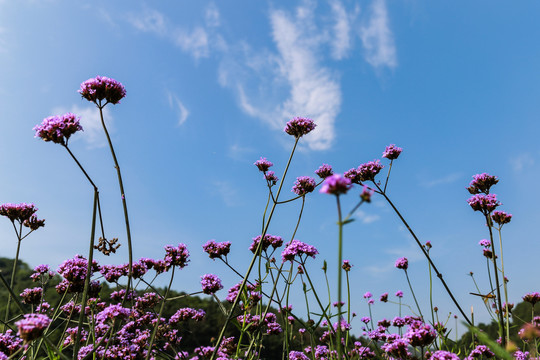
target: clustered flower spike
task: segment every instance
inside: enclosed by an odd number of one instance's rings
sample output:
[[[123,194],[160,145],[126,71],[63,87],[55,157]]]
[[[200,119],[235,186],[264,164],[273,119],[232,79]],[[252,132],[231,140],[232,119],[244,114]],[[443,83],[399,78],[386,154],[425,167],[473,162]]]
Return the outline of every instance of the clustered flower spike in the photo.
[[[489,194],[490,188],[494,185],[498,183],[499,179],[495,176],[490,175],[486,173],[481,173],[483,174],[478,174],[474,175],[472,180],[467,189],[470,194],[481,194],[479,193]]]
[[[381,165],[379,160],[374,160],[376,161],[371,161],[361,165],[358,168],[359,175],[360,177],[360,181],[362,182],[372,180],[370,181],[374,181],[375,177],[380,171],[383,167],[383,165]]]
[[[283,241],[282,237],[268,234],[265,234],[261,247],[262,247],[262,252],[266,250],[271,246],[275,249],[282,246],[283,242]],[[261,235],[258,235],[258,236],[252,239],[253,240],[251,246],[250,244],[249,250],[254,253],[256,252],[258,245],[261,239]]]
[[[304,135],[308,134],[310,132],[315,129],[316,125],[311,119],[307,118],[295,117],[287,123],[284,129],[286,133],[295,137],[295,138],[299,138]]]
[[[34,137],[43,139],[45,141],[51,141],[59,144],[66,145],[70,136],[78,131],[82,131],[83,129],[80,123],[79,117],[72,113],[67,113],[61,116],[51,116],[44,119],[40,125],[37,125],[32,129],[36,132]]]
[[[82,97],[97,104],[98,101],[106,100],[107,103],[118,104],[120,100],[126,96],[126,91],[123,85],[117,81],[108,77],[96,76],[96,78],[89,79],[82,83],[79,92]]]
[[[201,283],[203,291],[203,293],[208,294],[213,294],[223,288],[221,281],[218,276],[211,274],[206,274],[202,276],[201,277]]]
[[[217,243],[213,240],[209,241],[203,245],[203,250],[207,253],[208,253],[210,258],[212,259],[221,258],[222,256],[226,256],[230,251],[231,243],[229,242],[225,242]]]
[[[30,203],[31,204],[23,203],[18,204],[8,203],[0,205],[0,215],[8,217],[12,222],[16,220],[20,223],[23,223],[31,218],[38,209],[36,208],[34,204]]]
[[[389,160],[393,160],[397,159],[403,150],[402,148],[398,147],[396,147],[393,143],[385,148],[385,150],[383,153],[383,157],[389,159]]]
[[[273,163],[272,163],[265,158],[262,157],[253,164],[261,171],[264,172],[268,171],[269,168],[273,166]]]
[[[18,329],[18,335],[27,343],[28,343],[38,338],[42,335],[44,331],[49,325],[51,321],[48,316],[41,314],[25,314],[23,319],[15,323]]]
[[[351,187],[351,180],[339,174],[334,174],[325,178],[323,185],[320,190],[320,193],[324,193],[328,194],[335,195],[345,194]]]
[[[485,215],[489,214],[497,208],[501,203],[497,199],[495,194],[476,194],[467,200],[468,203],[474,211],[481,211]]]
[[[506,224],[510,222],[512,218],[512,214],[509,214],[503,211],[494,211],[491,216],[494,222],[500,225]]]
[[[333,175],[333,170],[331,166],[327,164],[322,164],[314,173],[322,179],[324,179],[332,175]]]
[[[523,296],[523,300],[532,304],[533,308],[536,303],[540,302],[540,293],[536,292],[532,292],[534,293],[527,293],[527,294]]]
[[[302,242],[298,240],[292,240],[283,251],[281,255],[284,262],[285,261],[293,261],[295,256],[306,255],[315,258],[315,255],[319,253],[316,248],[312,246]]]
[[[278,180],[277,175],[276,177],[274,171],[269,171],[264,174],[264,178],[268,181],[269,185],[272,186],[276,185]]]
[[[291,191],[300,196],[304,196],[306,194],[311,192],[315,189],[316,183],[314,179],[308,176],[303,176],[297,178],[295,183]]]
[[[176,247],[169,245],[165,246],[166,255],[164,259],[168,266],[168,267],[173,266],[177,266],[181,268],[185,267],[189,261],[188,259],[189,255],[186,245],[181,243]]]
[[[408,259],[405,257],[401,257],[403,258],[400,258],[396,261],[395,266],[396,268],[406,270],[408,269]]]

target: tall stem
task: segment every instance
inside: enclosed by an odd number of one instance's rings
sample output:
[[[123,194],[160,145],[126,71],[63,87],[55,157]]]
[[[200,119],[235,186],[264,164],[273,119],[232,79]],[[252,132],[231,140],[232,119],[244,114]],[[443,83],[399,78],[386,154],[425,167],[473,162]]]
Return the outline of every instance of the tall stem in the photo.
[[[508,294],[506,281],[505,277],[504,264],[503,256],[502,237],[501,230],[502,224],[498,229],[499,240],[500,246],[501,266],[503,281],[503,286],[505,298],[505,310],[506,330],[506,334],[507,344],[510,340],[510,330],[509,317],[508,298]]]
[[[506,345],[505,328],[503,311],[501,297],[500,286],[497,266],[496,262],[496,258],[492,228],[492,223],[489,214],[485,214],[486,221],[486,225],[488,226],[490,237],[491,247],[493,251],[492,262],[493,260],[493,270],[494,268],[497,296],[497,302],[499,314],[499,330],[502,343],[503,348]]]
[[[16,232],[18,241],[15,260],[14,261],[11,277],[10,282],[10,289],[14,290],[13,289],[15,278],[20,251],[21,239],[21,234],[17,230],[14,222],[12,222]],[[11,302],[11,292],[8,296],[8,300],[6,310],[5,318],[5,322],[7,323],[9,319],[10,306]]]
[[[444,280],[442,274],[438,270],[429,255],[424,248],[419,240],[416,235],[405,220],[401,214],[384,192],[380,188],[377,183],[373,182],[379,191],[390,205],[396,213],[409,232],[416,242],[431,265],[435,273],[442,283],[445,289],[460,312],[469,325],[473,325],[472,324],[468,317],[464,312],[451,291]]]
[[[341,208],[340,203],[339,194],[337,194],[336,197],[338,216],[339,233],[338,236],[338,261],[337,265],[338,277],[338,290],[338,314],[337,337],[337,341],[336,339],[338,354],[338,359],[342,359],[342,355],[343,351],[341,340],[341,319],[342,297],[342,268],[343,234],[343,228]],[[331,324],[328,325],[331,326]]]
[[[132,241],[126,200],[122,178],[121,172],[114,149],[114,148],[104,121],[103,110],[104,105],[101,105],[101,99],[97,105],[99,109],[101,122],[106,135],[117,173],[119,184],[123,208],[127,236],[128,250],[129,261],[128,270],[128,280],[126,290],[126,295],[123,300],[125,300],[129,292],[131,286],[133,266]]]
[[[424,318],[421,311],[420,307],[418,303],[413,289],[408,274],[407,270],[405,268],[405,272],[408,284],[412,294],[417,308],[419,312],[419,314],[422,319],[423,322],[424,320]]]

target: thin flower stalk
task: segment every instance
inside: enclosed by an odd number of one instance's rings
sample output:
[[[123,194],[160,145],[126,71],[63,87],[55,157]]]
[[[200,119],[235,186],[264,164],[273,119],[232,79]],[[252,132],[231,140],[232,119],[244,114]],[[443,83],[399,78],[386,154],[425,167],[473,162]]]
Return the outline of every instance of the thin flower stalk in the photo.
[[[507,344],[510,340],[510,331],[509,312],[508,303],[509,305],[507,286],[504,268],[503,250],[502,241],[501,225],[500,227],[499,225],[498,231],[500,248],[501,264],[501,269],[503,280],[503,287],[505,299],[505,312],[506,330],[506,334]]]

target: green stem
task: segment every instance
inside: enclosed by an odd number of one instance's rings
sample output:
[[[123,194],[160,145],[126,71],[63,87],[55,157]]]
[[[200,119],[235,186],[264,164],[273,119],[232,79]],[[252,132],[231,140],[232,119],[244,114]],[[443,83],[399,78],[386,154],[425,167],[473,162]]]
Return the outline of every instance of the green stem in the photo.
[[[492,228],[492,223],[489,214],[485,214],[486,222],[489,230],[491,246],[492,247],[493,255],[492,259],[493,263],[493,267],[495,275],[495,279],[497,295],[497,302],[499,314],[499,332],[502,342],[502,347],[505,347],[506,343],[505,330],[505,326],[504,322],[501,296],[499,279],[497,266],[496,262],[496,258]]]
[[[413,289],[409,278],[407,270],[406,269],[404,270],[406,275],[407,281],[409,285],[409,287],[413,296],[413,298],[417,307],[418,311],[419,311],[419,315],[421,316],[422,320],[424,320],[424,318],[421,311],[420,307],[418,303]]]
[[[20,234],[17,230],[13,221],[12,222],[14,227],[17,235],[18,241],[15,260],[14,261],[10,282],[9,288],[12,290],[15,282],[15,278],[20,250],[21,241]],[[8,300],[6,309],[5,320],[3,320],[7,323],[9,319],[10,307],[12,296],[10,291],[8,298]]]
[[[122,178],[121,171],[118,162],[111,139],[104,121],[103,107],[107,104],[101,105],[101,99],[97,105],[99,109],[102,126],[106,135],[109,146],[113,159],[117,173],[121,196],[124,215],[126,231],[127,235],[128,249],[129,262],[128,269],[128,280],[126,288],[126,294],[123,301],[125,301],[130,290],[131,286],[133,268],[133,255],[131,234],[126,199]]]
[[[505,309],[506,331],[506,342],[509,343],[510,341],[510,328],[509,317],[508,298],[507,283],[506,285],[504,266],[503,253],[502,238],[501,229],[502,225],[498,229],[499,241],[500,245],[501,267],[502,274],[503,280],[503,287],[505,298]]]
[[[343,350],[341,341],[342,333],[341,328],[341,324],[342,292],[342,266],[343,238],[343,228],[342,217],[339,194],[337,194],[336,197],[338,216],[338,224],[339,228],[338,241],[338,263],[337,272],[338,278],[337,282],[338,302],[337,341],[338,359],[342,359]],[[333,326],[330,322],[329,327]]]

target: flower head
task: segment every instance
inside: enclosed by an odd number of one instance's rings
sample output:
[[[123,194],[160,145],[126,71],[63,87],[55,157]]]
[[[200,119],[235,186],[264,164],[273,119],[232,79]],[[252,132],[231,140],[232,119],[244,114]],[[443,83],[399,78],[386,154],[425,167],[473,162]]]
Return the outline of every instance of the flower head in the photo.
[[[537,302],[540,302],[540,293],[536,292],[532,292],[534,293],[527,293],[527,294],[523,296],[523,300],[532,304],[533,308]]]
[[[82,131],[83,129],[80,123],[79,117],[72,113],[66,113],[65,115],[59,116],[51,116],[44,119],[40,125],[37,125],[32,129],[36,132],[34,137],[38,137],[46,141],[51,141],[59,144],[66,145],[70,136],[78,131]]]
[[[343,260],[342,269],[343,269],[348,272],[349,271],[350,271],[353,265],[351,265],[349,260]]]
[[[359,175],[360,177],[360,181],[362,182],[372,180],[370,181],[374,181],[375,176],[378,174],[383,167],[383,165],[381,165],[379,160],[374,160],[376,161],[371,161],[361,165],[358,168]]]
[[[328,194],[335,195],[345,194],[351,187],[351,180],[339,174],[333,174],[325,179],[323,184],[320,190],[320,193],[324,193]]]
[[[315,172],[315,174],[319,176],[322,179],[324,179],[332,175],[333,174],[333,170],[331,166],[327,164],[322,164]]]
[[[403,291],[399,290],[395,293],[396,298],[397,297],[402,298],[404,294],[403,295]]]
[[[264,172],[268,171],[269,168],[273,166],[273,163],[272,163],[265,158],[261,157],[261,158],[254,163],[254,164],[260,171]]]
[[[276,185],[278,180],[277,175],[276,177],[274,171],[269,171],[264,174],[264,178],[268,181],[269,185],[272,186]]]
[[[512,218],[512,214],[509,214],[503,211],[494,211],[491,216],[494,222],[500,225],[502,225],[510,222]]]
[[[181,268],[185,267],[189,261],[188,259],[189,255],[186,245],[181,243],[176,247],[169,245],[165,246],[166,255],[164,259],[167,263],[169,267],[172,266],[177,266]]]
[[[269,246],[271,246],[275,249],[282,246],[283,242],[283,241],[282,237],[268,234],[265,234],[262,245],[262,251],[263,251],[267,250]],[[260,234],[258,236],[252,239],[253,240],[251,246],[250,244],[249,250],[255,253],[257,249],[259,243],[261,239],[261,238]]]
[[[385,150],[383,153],[383,157],[388,159],[391,160],[397,159],[401,153],[403,149],[399,147],[396,147],[393,143],[385,148]]]
[[[468,203],[474,211],[480,211],[486,215],[490,213],[498,207],[501,203],[497,199],[495,194],[476,194],[467,200]]]
[[[298,240],[292,240],[282,252],[282,257],[283,261],[290,261],[294,260],[294,257],[297,256],[306,255],[315,258],[315,255],[319,253],[316,248],[312,246],[302,242]]]
[[[49,325],[51,321],[48,316],[41,314],[25,314],[23,319],[15,323],[18,329],[18,335],[27,343],[28,343],[38,338],[42,335],[44,331]]]
[[[481,194],[479,193],[489,194],[490,188],[494,185],[498,183],[499,179],[495,176],[490,175],[486,173],[481,173],[483,174],[478,174],[474,175],[472,180],[467,189],[470,194]]]
[[[126,96],[126,91],[123,85],[119,82],[110,78],[99,76],[95,76],[97,77],[89,79],[82,83],[79,92],[81,96],[89,101],[96,103],[99,101],[105,100],[109,103],[116,104],[120,102],[120,100]]]
[[[203,293],[208,294],[213,294],[223,288],[223,286],[220,279],[216,275],[210,274],[206,274],[202,276],[201,277],[201,283],[203,291]]]
[[[38,210],[34,204],[20,203],[21,204],[7,203],[0,205],[0,215],[8,217],[12,222],[16,220],[21,223],[23,223],[31,218],[34,213]]]
[[[408,268],[408,259],[405,257],[403,257],[396,260],[395,267],[399,269],[407,270]]]
[[[386,292],[387,293],[383,293],[380,297],[379,301],[384,302],[388,302],[388,295],[390,295]]]
[[[459,356],[451,352],[443,350],[438,350],[431,354],[431,355],[428,360],[460,360]]]
[[[315,188],[316,184],[314,179],[308,176],[303,176],[297,178],[294,185],[291,191],[300,196],[303,196],[308,193],[312,192]]]
[[[207,254],[208,252],[210,259],[221,258],[222,256],[226,256],[230,251],[231,242],[225,242],[217,243],[213,240],[211,240],[209,241],[203,245],[203,249]]]
[[[490,241],[486,239],[483,239],[479,241],[479,245],[484,247],[489,248],[491,245]]]
[[[295,117],[287,123],[284,129],[286,133],[295,137],[295,138],[299,138],[304,135],[308,134],[310,132],[315,129],[316,125],[311,119],[307,118]]]

